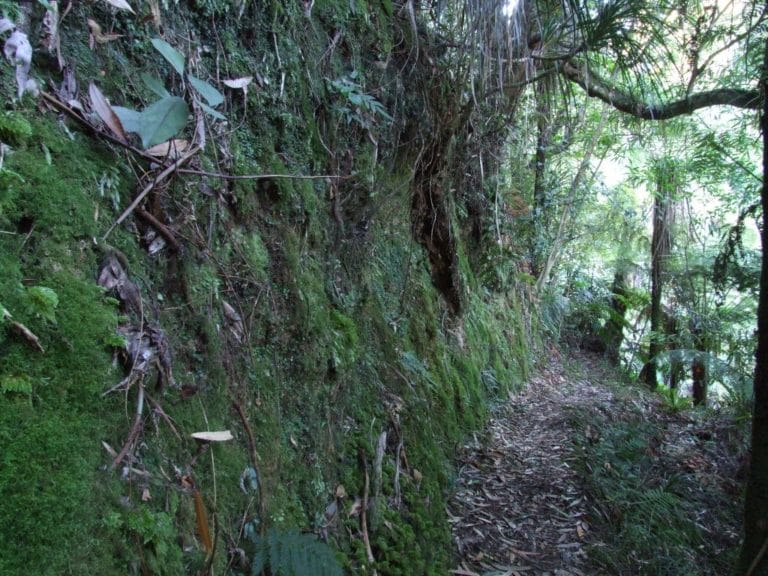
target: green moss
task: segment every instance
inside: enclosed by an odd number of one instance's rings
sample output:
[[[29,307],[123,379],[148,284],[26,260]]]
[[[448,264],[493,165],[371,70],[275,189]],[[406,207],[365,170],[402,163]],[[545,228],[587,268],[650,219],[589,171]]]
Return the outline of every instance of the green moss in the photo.
[[[376,121],[368,128],[377,148],[359,124],[343,122],[324,82],[356,70],[362,87],[396,118],[422,107],[422,90],[387,89],[409,80],[371,66],[403,42],[389,2],[318,0],[309,19],[299,3],[198,1],[163,14],[165,28],[192,41],[201,71],[222,69],[222,78],[260,74],[249,91],[247,114],[239,92],[228,93],[225,107],[233,132],[223,135],[215,124],[199,166],[208,171],[241,174],[316,175],[344,170],[345,180],[333,183],[341,201],[343,227],[333,215],[327,181],[286,178],[228,180],[207,176],[205,198],[195,177],[180,174],[167,189],[157,190],[152,209],[167,222],[183,247],[179,255],[165,251],[149,259],[139,239],[145,224],[131,218],[113,231],[109,242],[123,253],[145,298],[147,322],[160,323],[173,353],[176,385],[155,389],[147,378],[144,430],[133,466],[150,474],[123,483],[100,444],[102,439],[119,451],[131,425],[137,389],[104,398],[100,394],[126,375],[110,361],[118,312],[94,282],[100,254],[91,247],[129,202],[138,184],[121,155],[70,125],[73,140],[56,122],[29,109],[0,115],[0,139],[23,149],[7,157],[0,181],[0,303],[38,335],[47,352],[41,355],[0,325],[0,573],[58,574],[197,573],[205,566],[192,499],[179,476],[191,475],[220,534],[213,566],[217,573],[226,570],[230,544],[255,552],[241,535],[244,516],[251,531],[266,527],[314,529],[324,524],[324,513],[340,483],[352,498],[361,496],[365,479],[358,457],[361,448],[372,465],[377,434],[386,429],[392,439],[384,456],[382,493],[394,496],[394,442],[403,444],[411,468],[401,474],[402,508],[394,511],[383,497],[370,517],[378,574],[446,574],[450,563],[450,538],[443,507],[456,445],[485,417],[488,399],[519,382],[526,368],[528,326],[517,294],[485,293],[458,246],[468,313],[453,319],[432,284],[424,251],[412,240],[409,189],[412,173],[407,141],[394,124]],[[97,18],[125,37],[91,51],[79,31],[63,24],[62,49],[78,66],[78,78],[95,79],[116,104],[138,102],[147,91],[130,80],[157,58],[149,43],[154,27],[98,4],[76,5],[77,16]],[[366,563],[354,516],[331,534],[353,573]],[[231,429],[234,439],[200,454],[190,432]],[[234,338],[222,310],[225,301],[241,312],[245,337]],[[59,300],[43,299],[31,306],[30,288],[50,288]],[[27,550],[17,557],[11,549],[21,533]],[[257,487],[240,481],[257,468]],[[245,427],[233,405],[241,406],[249,425]],[[253,434],[256,464],[252,458],[248,426]],[[264,500],[266,515],[259,517],[257,501]]]
[[[13,146],[20,146],[24,145],[33,133],[31,125],[21,113],[13,111],[7,111],[0,114],[0,141]]]

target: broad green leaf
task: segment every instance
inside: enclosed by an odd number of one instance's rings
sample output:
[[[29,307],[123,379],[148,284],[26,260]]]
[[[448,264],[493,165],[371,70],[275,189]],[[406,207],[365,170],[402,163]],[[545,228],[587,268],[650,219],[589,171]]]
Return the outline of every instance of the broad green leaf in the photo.
[[[141,113],[138,132],[144,148],[148,148],[172,138],[180,132],[186,124],[189,112],[186,102],[182,98],[170,96],[151,105]]]
[[[226,120],[226,117],[217,111],[202,102],[198,101],[198,103],[205,112],[214,118],[220,120]]]
[[[183,75],[185,66],[185,57],[168,43],[163,40],[158,38],[151,39],[151,41],[156,50],[169,62],[180,75]]]
[[[188,77],[190,82],[195,89],[208,103],[212,107],[216,107],[224,101],[224,96],[218,90],[208,83],[194,76],[190,75]]]
[[[171,95],[167,90],[160,79],[157,78],[145,73],[141,73],[141,78],[147,88],[155,94],[161,98],[165,98]]]
[[[140,130],[140,125],[141,113],[131,109],[117,106],[113,106],[112,109],[119,118],[125,131],[133,133],[138,133]]]

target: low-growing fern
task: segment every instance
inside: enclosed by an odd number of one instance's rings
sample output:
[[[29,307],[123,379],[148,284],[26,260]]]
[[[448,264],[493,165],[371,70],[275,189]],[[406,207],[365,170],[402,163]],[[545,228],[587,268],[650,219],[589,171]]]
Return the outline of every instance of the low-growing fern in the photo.
[[[255,537],[254,541],[257,550],[252,562],[252,576],[259,576],[265,572],[271,576],[343,576],[343,571],[331,548],[313,536],[292,531],[284,532],[271,529],[267,533],[265,537]]]

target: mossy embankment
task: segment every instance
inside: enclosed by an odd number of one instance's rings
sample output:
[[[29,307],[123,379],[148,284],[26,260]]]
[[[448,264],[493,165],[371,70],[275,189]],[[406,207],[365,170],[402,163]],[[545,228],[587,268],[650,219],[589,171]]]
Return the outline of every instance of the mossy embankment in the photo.
[[[482,251],[463,235],[465,211],[453,190],[465,153],[454,141],[441,147],[442,159],[419,171],[423,148],[435,127],[424,117],[424,63],[414,60],[412,25],[387,2],[317,2],[312,12],[280,3],[195,2],[161,11],[162,23],[112,10],[105,3],[77,5],[61,26],[61,51],[82,86],[95,81],[115,104],[139,107],[152,99],[140,73],[162,78],[169,92],[185,96],[185,87],[149,44],[159,34],[193,60],[197,75],[224,90],[221,79],[254,76],[250,92],[229,90],[223,111],[229,122],[207,119],[207,146],[190,167],[215,174],[273,174],[270,178],[234,180],[190,173],[176,176],[150,194],[145,208],[177,241],[150,255],[152,224],[135,213],[104,240],[107,230],[148,180],[148,164],[28,97],[18,103],[9,81],[1,89],[0,140],[9,146],[0,175],[0,304],[40,339],[42,353],[4,322],[0,336],[0,574],[197,574],[208,567],[244,574],[255,549],[250,538],[266,528],[322,532],[350,573],[444,574],[451,555],[443,502],[452,477],[451,458],[458,441],[484,421],[489,400],[524,381],[533,331],[523,296],[510,282],[504,290],[484,286]],[[127,368],[116,359],[123,342],[115,330],[130,323],[161,329],[172,356],[173,380],[158,378],[163,369],[150,367],[140,383],[146,391],[138,434],[132,439],[139,383],[104,394],[125,378]],[[140,293],[140,314],[96,282],[106,255],[116,255]],[[439,200],[440,238],[429,238],[427,204],[414,202],[415,193],[445,190]],[[88,49],[84,19],[92,18],[122,38]],[[189,434],[207,430],[232,430],[232,442],[199,446]],[[32,73],[56,83],[62,81],[51,57],[36,55]],[[366,525],[374,564],[370,567],[359,518],[362,498],[370,499]],[[450,280],[450,295],[439,290],[434,264]],[[207,553],[200,523],[210,527],[213,549]],[[30,27],[38,26],[45,10],[35,6]],[[124,446],[129,450],[118,466],[111,465]]]

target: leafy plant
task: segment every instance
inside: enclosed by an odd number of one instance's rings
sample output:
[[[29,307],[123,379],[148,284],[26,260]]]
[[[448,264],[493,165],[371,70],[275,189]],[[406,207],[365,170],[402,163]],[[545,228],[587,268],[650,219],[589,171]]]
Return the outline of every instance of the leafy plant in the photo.
[[[32,394],[32,383],[29,377],[25,375],[16,376],[10,375],[4,375],[0,380],[0,391],[4,394],[17,394],[29,396]]]
[[[353,71],[348,75],[335,80],[326,79],[331,90],[344,98],[347,102],[337,108],[346,120],[348,124],[355,123],[365,129],[370,129],[375,122],[376,117],[380,117],[389,122],[393,121],[392,116],[388,114],[383,105],[372,96],[366,93],[360,84],[356,82],[359,76],[358,71]]]
[[[255,536],[256,553],[253,559],[251,572],[253,576],[258,576],[268,568],[270,576],[302,576],[310,574],[317,576],[343,576],[343,571],[331,548],[311,535],[298,533],[294,531],[283,532],[270,528],[265,537]]]
[[[681,395],[678,389],[669,387],[660,383],[655,390],[663,400],[665,405],[674,412],[677,412],[688,409],[692,406],[691,398]]]
[[[189,108],[183,98],[171,95],[160,80],[144,73],[140,76],[147,87],[161,99],[141,111],[123,107],[112,107],[126,131],[138,134],[145,149],[166,141],[179,133],[183,128],[189,116]],[[151,41],[154,47],[171,65],[176,72],[187,80],[192,88],[194,101],[204,112],[217,119],[224,120],[224,116],[213,108],[224,102],[224,95],[209,83],[186,72],[186,57],[162,39],[156,38]]]
[[[56,322],[55,313],[59,303],[59,299],[57,294],[53,289],[42,286],[34,286],[27,289],[28,308],[30,313],[42,318],[54,325]]]

